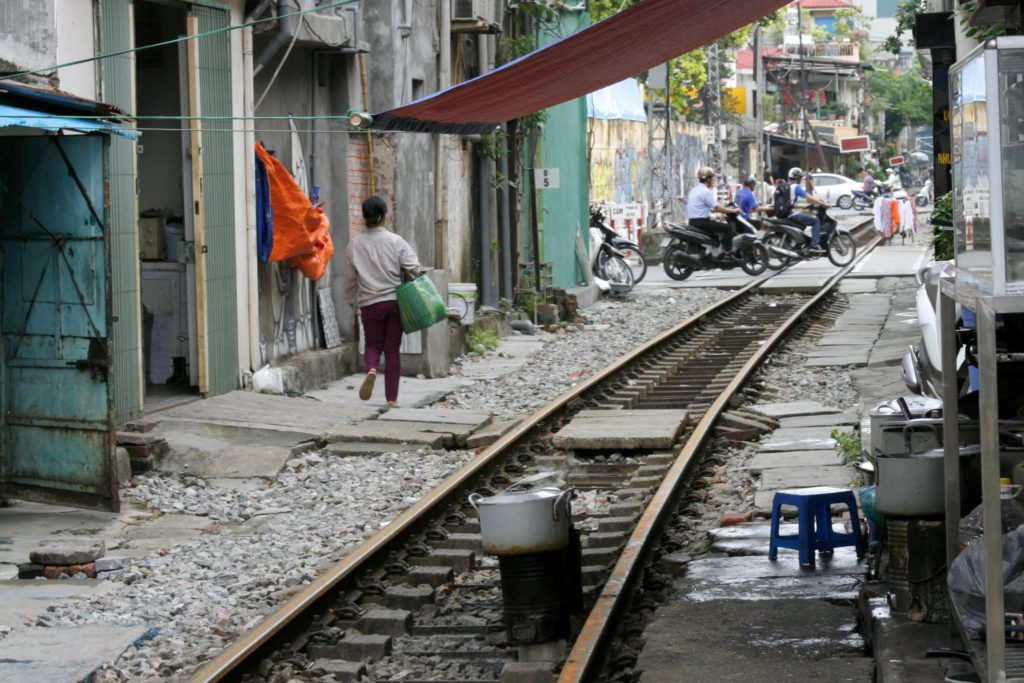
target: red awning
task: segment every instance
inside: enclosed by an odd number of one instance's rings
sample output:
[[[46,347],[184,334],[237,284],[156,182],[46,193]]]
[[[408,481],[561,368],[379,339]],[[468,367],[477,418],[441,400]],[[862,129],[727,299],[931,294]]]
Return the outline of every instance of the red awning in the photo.
[[[535,51],[486,74],[396,109],[373,115],[372,129],[437,133],[466,134],[490,132],[499,124],[581,96],[642,72],[701,46],[762,17],[785,4],[789,0],[646,0],[641,3],[544,48]]]

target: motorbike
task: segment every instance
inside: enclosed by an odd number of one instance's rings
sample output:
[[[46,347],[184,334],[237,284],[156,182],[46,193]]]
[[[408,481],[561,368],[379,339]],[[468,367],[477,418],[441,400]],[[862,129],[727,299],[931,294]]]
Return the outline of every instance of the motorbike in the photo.
[[[593,251],[591,269],[599,288],[603,291],[611,291],[616,294],[625,294],[631,291],[634,285],[634,278],[632,270],[624,259],[624,253],[613,246],[610,241],[602,239],[598,240],[595,235],[599,231],[595,228],[591,228]]]
[[[760,275],[767,268],[768,254],[760,239],[762,231],[738,214],[726,217],[734,228],[733,248],[734,258],[723,257],[724,249],[719,235],[708,232],[690,224],[682,225],[666,222],[667,237],[662,240],[664,270],[669,277],[678,281],[685,280],[696,270],[731,269],[739,265],[748,275]]]
[[[766,218],[763,223],[765,234],[762,239],[763,245],[767,252],[767,268],[774,270],[779,270],[799,260],[809,260],[817,258],[820,254],[812,252],[808,249],[811,241],[810,227],[792,220],[776,218]],[[821,224],[820,240],[831,263],[839,267],[843,267],[850,264],[856,256],[856,244],[851,234],[844,229],[839,228],[836,220],[827,213],[827,207],[814,205],[813,208]]]
[[[888,197],[889,193],[883,188],[876,186],[874,190],[870,193],[859,190],[853,191],[853,209],[859,211],[863,211],[872,207],[876,198],[881,197]]]
[[[915,299],[917,316],[921,331],[921,337],[917,346],[911,345],[901,362],[901,374],[905,384],[913,393],[938,399],[942,399],[941,347],[945,337],[937,312],[940,282],[942,278],[953,273],[954,267],[951,261],[938,261],[921,268],[915,275],[918,286]],[[962,308],[958,303],[955,307],[955,323],[958,329],[958,339],[957,371],[960,394],[969,388],[969,378],[967,356],[974,343],[969,337],[974,332],[962,328]]]
[[[609,244],[621,257],[632,272],[634,285],[642,281],[647,274],[647,262],[637,243],[619,235],[616,231],[606,224],[603,212],[598,208],[591,208],[589,227],[599,230],[603,242]]]
[[[930,202],[931,193],[933,184],[931,179],[927,179],[921,189],[915,194],[914,198],[915,204],[919,207],[926,207]]]

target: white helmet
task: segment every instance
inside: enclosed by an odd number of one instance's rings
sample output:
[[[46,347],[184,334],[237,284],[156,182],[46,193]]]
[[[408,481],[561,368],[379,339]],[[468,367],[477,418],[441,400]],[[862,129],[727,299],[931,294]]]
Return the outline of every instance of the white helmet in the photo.
[[[706,166],[700,168],[698,172],[698,178],[699,182],[704,182],[708,179],[716,175],[714,169]]]
[[[788,177],[790,180],[803,178],[805,174],[800,167],[794,167],[789,170]]]

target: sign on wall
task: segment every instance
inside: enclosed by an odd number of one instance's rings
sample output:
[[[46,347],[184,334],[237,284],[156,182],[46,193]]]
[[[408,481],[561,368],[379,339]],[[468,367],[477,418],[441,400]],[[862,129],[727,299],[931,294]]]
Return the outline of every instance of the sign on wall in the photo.
[[[534,170],[535,178],[534,177],[535,187],[540,190],[549,189],[558,189],[560,186],[560,179],[559,168],[540,168]]]

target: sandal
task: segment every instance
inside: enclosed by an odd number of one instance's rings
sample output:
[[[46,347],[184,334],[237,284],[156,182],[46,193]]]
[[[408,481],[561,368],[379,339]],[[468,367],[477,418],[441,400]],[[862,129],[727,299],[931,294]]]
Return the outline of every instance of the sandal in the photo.
[[[376,378],[377,372],[376,370],[370,370],[367,374],[359,390],[359,398],[365,401],[371,398]]]

